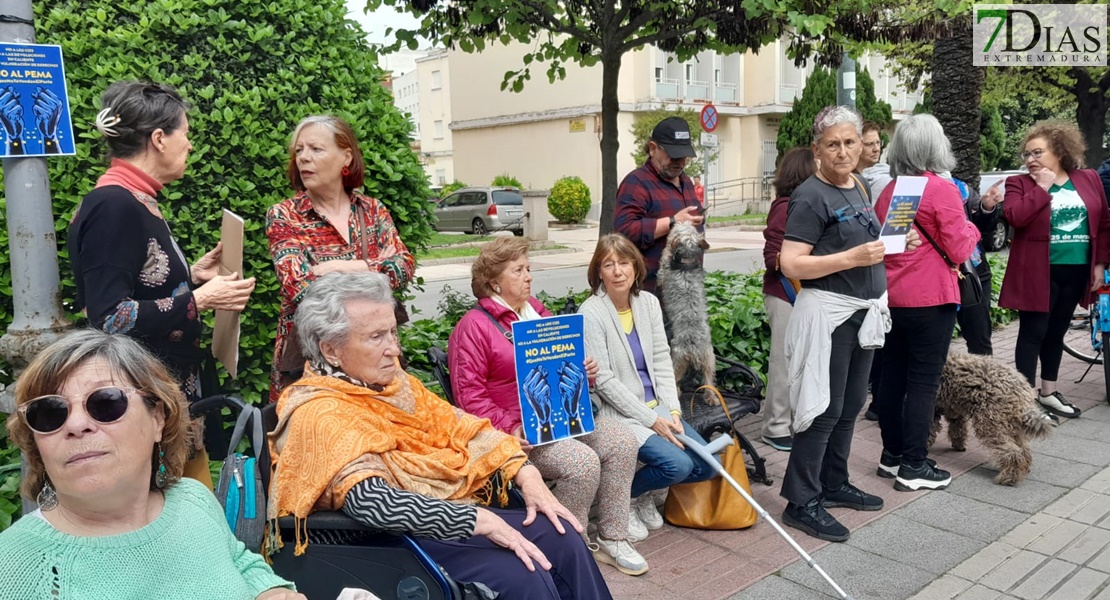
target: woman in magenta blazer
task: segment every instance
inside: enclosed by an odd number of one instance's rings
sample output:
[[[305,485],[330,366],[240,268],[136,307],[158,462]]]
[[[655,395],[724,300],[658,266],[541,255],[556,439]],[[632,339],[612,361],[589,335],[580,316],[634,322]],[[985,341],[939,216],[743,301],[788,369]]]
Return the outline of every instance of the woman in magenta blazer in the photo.
[[[1021,156],[1029,171],[1028,175],[1011,176],[1007,179],[1003,208],[1006,219],[1016,229],[999,301],[1000,306],[1019,311],[1020,324],[1016,348],[1016,366],[1034,386],[1038,359],[1041,364],[1039,401],[1050,413],[1065,417],[1079,417],[1080,410],[1068,402],[1056,389],[1064,336],[1077,304],[1088,305],[1092,292],[1102,280],[1105,267],[1110,260],[1110,212],[1100,179],[1093,170],[1084,169],[1085,144],[1078,129],[1068,123],[1048,121],[1035,124],[1026,135]],[[983,210],[993,210],[996,198],[984,198]]]

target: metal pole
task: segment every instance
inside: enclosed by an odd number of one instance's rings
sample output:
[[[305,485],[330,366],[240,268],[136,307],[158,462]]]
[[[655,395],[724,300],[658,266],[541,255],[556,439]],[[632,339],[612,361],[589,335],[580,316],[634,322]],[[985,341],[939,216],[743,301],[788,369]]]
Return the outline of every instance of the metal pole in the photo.
[[[19,373],[41,349],[60,337],[70,324],[62,309],[60,295],[58,253],[46,158],[11,158],[2,160],[3,167],[13,304],[13,320],[0,340],[0,352]],[[0,42],[34,43],[32,0],[5,0],[0,11]],[[10,387],[0,394],[0,412],[11,413],[14,409],[14,398]],[[35,505],[24,500],[24,514]]]
[[[837,72],[837,104],[856,109],[856,62],[845,52],[843,55],[841,64]]]

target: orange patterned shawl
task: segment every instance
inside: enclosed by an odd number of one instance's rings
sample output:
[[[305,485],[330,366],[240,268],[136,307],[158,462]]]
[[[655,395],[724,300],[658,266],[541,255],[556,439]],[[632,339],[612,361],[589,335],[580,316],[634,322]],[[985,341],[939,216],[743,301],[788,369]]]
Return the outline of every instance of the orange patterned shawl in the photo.
[[[303,378],[283,391],[277,405],[279,424],[269,436],[276,471],[272,479],[268,509],[272,550],[281,546],[276,534],[276,518],[293,514],[297,520],[297,556],[307,547],[307,536],[302,536],[303,520],[314,510],[340,510],[351,487],[370,477],[380,477],[393,487],[439,499],[473,502],[498,470],[507,483],[527,460],[517,440],[494,429],[487,419],[479,419],[456,409],[427,390],[419,380],[402,372],[381,392],[307,370]]]

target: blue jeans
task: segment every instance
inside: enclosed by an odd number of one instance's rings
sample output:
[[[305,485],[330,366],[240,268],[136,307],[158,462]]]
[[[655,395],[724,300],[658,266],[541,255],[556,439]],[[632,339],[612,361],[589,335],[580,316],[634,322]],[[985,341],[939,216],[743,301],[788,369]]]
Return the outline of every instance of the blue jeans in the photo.
[[[692,450],[682,449],[655,433],[645,441],[638,451],[638,460],[645,465],[638,470],[632,481],[631,496],[635,498],[649,491],[666,488],[672,485],[683,483],[689,483],[707,480],[717,475],[716,470],[695,454]],[[682,421],[685,435],[703,444],[707,443],[688,423]]]

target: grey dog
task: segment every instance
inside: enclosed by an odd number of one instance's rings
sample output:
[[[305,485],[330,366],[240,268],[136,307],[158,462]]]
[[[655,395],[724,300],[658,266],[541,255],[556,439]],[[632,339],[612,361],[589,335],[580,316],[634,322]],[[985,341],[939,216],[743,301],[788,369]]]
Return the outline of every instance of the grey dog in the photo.
[[[700,376],[700,383],[714,386],[716,366],[707,314],[705,287],[705,272],[702,266],[702,258],[708,246],[703,235],[688,223],[676,223],[668,236],[661,259],[658,280],[662,298],[676,381],[680,384],[686,376]]]

